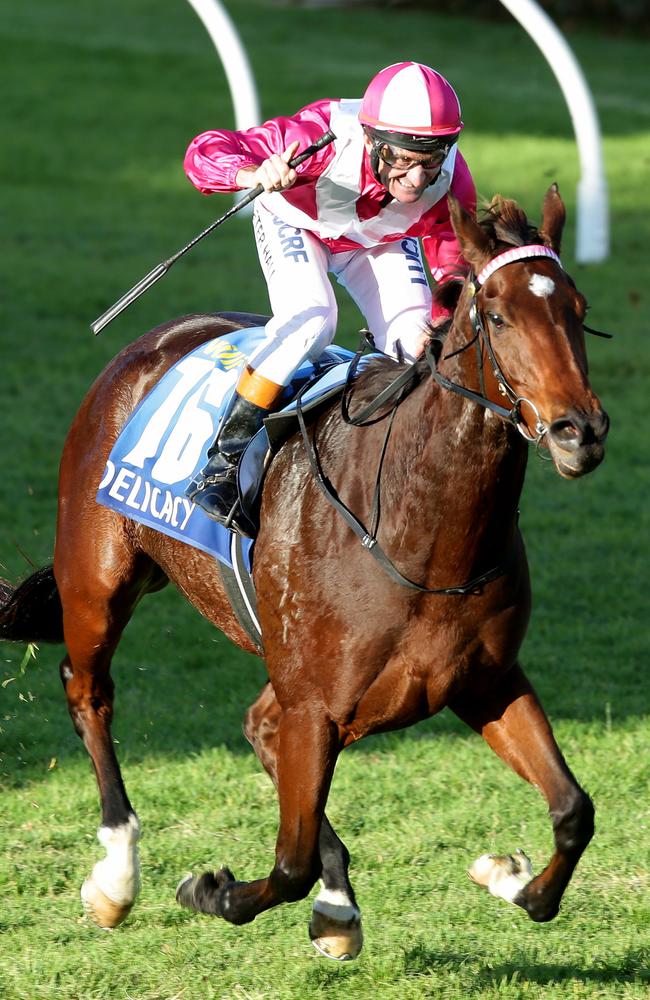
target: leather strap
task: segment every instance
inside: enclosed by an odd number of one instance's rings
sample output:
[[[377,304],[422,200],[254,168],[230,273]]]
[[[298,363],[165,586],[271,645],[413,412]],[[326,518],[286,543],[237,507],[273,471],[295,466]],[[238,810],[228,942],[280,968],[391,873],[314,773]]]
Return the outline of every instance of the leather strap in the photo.
[[[382,549],[376,538],[377,523],[372,532],[368,531],[362,523],[339,498],[324,476],[316,448],[314,435],[310,440],[301,405],[302,389],[296,398],[296,412],[307,456],[317,485],[330,504],[336,509],[367,550],[371,553],[386,573],[398,584],[421,593],[442,596],[467,595],[479,591],[482,586],[504,575],[505,571],[503,566],[498,565],[460,585],[442,588],[427,588],[409,579],[399,572]],[[387,433],[380,460],[380,471],[385,453],[388,437]],[[375,488],[375,499],[372,509],[377,510],[378,482]],[[401,399],[394,406],[388,433],[398,405]]]

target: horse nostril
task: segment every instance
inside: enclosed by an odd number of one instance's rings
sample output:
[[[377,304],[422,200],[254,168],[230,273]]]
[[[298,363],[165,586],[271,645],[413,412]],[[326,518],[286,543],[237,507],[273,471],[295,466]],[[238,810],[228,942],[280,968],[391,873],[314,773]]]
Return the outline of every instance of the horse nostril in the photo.
[[[583,432],[568,418],[564,418],[554,421],[550,426],[549,431],[556,443],[561,447],[568,450],[577,447],[584,442]]]
[[[549,434],[557,445],[566,451],[574,451],[580,448],[600,444],[605,440],[609,426],[609,419],[605,411],[597,411],[588,415],[571,411],[563,417],[552,422],[549,429]]]

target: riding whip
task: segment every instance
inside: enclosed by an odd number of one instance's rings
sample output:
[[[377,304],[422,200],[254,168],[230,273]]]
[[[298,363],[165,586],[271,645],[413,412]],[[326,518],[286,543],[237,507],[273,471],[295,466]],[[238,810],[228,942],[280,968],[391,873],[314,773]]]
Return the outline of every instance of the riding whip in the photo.
[[[207,235],[258,197],[265,189],[259,183],[255,188],[251,189],[234,207],[210,225],[170,258],[160,263],[154,268],[104,313],[91,324],[91,329],[96,335],[117,316],[165,274],[177,260],[185,254]],[[288,162],[289,167],[295,168],[322,148],[332,142],[336,137],[332,131],[328,130],[314,143]]]

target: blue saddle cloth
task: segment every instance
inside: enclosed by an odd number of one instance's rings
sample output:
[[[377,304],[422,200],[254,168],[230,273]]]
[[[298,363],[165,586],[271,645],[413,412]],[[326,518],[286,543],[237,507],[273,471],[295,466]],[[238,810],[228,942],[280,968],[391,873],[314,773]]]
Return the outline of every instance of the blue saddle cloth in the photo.
[[[187,486],[207,461],[207,451],[215,438],[220,418],[231,396],[240,373],[248,358],[264,338],[264,327],[256,327],[234,332],[203,344],[174,365],[138,406],[121,432],[110,454],[96,497],[97,501],[127,517],[211,554],[229,567],[233,567],[232,533],[211,519],[184,495]],[[344,385],[353,354],[343,349],[331,346],[318,364],[328,366],[303,395],[303,406],[325,397]],[[248,448],[241,463],[240,486],[243,494],[254,494],[264,473],[264,461],[268,448],[267,430],[262,429]],[[299,369],[285,393],[287,412],[296,411],[293,399],[298,388],[315,375],[318,369],[309,361]],[[241,550],[247,570],[251,569],[253,539],[242,539]]]

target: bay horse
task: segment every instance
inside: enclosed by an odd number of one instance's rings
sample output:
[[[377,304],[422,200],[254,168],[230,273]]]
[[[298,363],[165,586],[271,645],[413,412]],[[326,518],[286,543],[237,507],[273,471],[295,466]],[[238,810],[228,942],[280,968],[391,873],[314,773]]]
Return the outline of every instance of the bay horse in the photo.
[[[609,421],[588,381],[584,334],[585,299],[558,262],[565,212],[556,184],[545,195],[539,230],[514,201],[496,197],[481,222],[450,198],[452,222],[471,274],[458,288],[453,319],[437,365],[432,350],[412,367],[412,384],[397,406],[384,406],[392,421],[390,436],[381,414],[358,425],[342,420],[339,403],[329,401],[305,431],[291,436],[270,465],[263,489],[253,569],[268,681],[245,717],[244,732],[277,788],[280,817],[273,867],[267,877],[239,882],[227,868],[186,878],[176,890],[180,904],[242,925],[276,904],[303,899],[320,878],[310,926],[312,942],[328,958],[354,959],[363,946],[360,913],[348,875],[349,855],[324,813],[337,758],[342,749],[371,734],[410,726],[448,707],[483,738],[516,773],[540,789],[549,806],[555,848],[547,866],[533,877],[526,855],[481,856],[468,872],[476,882],[525,910],[535,922],[553,919],[574,869],[594,830],[594,806],[565,763],[542,707],[517,658],[531,612],[529,574],[517,517],[530,440],[547,449],[560,476],[573,479],[594,469],[602,459]],[[152,330],[120,353],[91,387],[67,436],[61,464],[55,561],[18,587],[0,587],[0,638],[66,642],[61,674],[73,723],[93,761],[101,799],[102,821],[98,836],[105,851],[81,889],[86,910],[100,926],[113,927],[127,916],[139,890],[138,851],[139,823],[123,783],[111,734],[113,692],[109,666],[123,631],[141,597],[173,582],[198,611],[245,651],[256,652],[225,597],[213,557],[98,505],[94,499],[113,443],[128,416],[171,365],[208,339],[257,323],[254,317],[220,315],[183,317]],[[367,406],[408,366],[380,358],[357,376],[352,387],[351,408]],[[381,511],[376,532],[361,545],[349,523],[328,501],[312,469],[314,447],[322,475],[341,502],[362,521],[369,519],[381,464]],[[391,566],[392,576],[372,560],[379,551]]]

